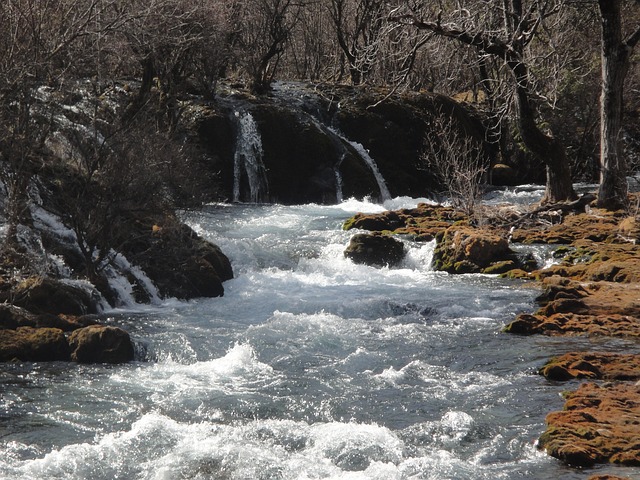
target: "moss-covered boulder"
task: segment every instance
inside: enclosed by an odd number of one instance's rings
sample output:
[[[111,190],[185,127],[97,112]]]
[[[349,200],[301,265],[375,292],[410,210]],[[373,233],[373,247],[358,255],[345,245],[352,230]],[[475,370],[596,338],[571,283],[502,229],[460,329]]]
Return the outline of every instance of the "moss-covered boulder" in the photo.
[[[95,325],[73,331],[69,338],[69,344],[71,351],[71,360],[81,363],[108,363],[112,364],[125,363],[134,359],[134,349],[129,334],[120,328],[109,326]]]
[[[100,295],[88,287],[80,287],[68,282],[48,277],[42,277],[38,276],[27,279],[17,285],[12,292],[13,304],[35,313],[78,315],[94,314],[99,312]]]
[[[503,273],[515,269],[529,271],[535,269],[535,261],[530,257],[520,255],[511,249],[506,239],[491,231],[463,226],[453,226],[436,236],[437,244],[434,251],[433,264],[435,269],[452,273]]]
[[[16,329],[0,329],[0,361],[4,362],[10,361],[36,362],[41,361],[68,361],[70,358],[70,348],[63,331],[56,328],[44,328],[20,327]]]
[[[145,217],[128,222],[129,228],[121,241],[121,250],[130,262],[141,268],[152,281],[162,296],[186,299],[197,297],[215,297],[224,295],[223,282],[233,278],[233,271],[229,260],[219,247],[205,240],[189,227],[181,223],[175,217],[163,217],[159,218]]]
[[[356,234],[351,239],[349,244],[344,253],[345,257],[350,258],[354,263],[364,264],[372,266],[393,266],[397,265],[403,260],[405,253],[403,243],[389,236],[377,234]]]
[[[578,467],[588,467],[598,463],[613,463],[640,466],[640,437],[637,432],[640,421],[640,385],[626,383],[598,385],[591,383],[580,385],[578,390],[567,395],[564,410],[550,413],[546,418],[547,428],[539,440],[539,448],[570,465]]]
[[[407,235],[417,241],[432,241],[437,234],[444,231],[455,223],[463,223],[468,221],[468,217],[463,213],[451,207],[421,203],[416,208],[404,209],[371,214],[358,213],[344,222],[343,230],[360,229],[375,232],[387,232]]]
[[[571,352],[551,359],[540,369],[540,373],[550,380],[559,381],[566,381],[572,379],[594,379],[617,380],[629,380],[634,381],[640,379],[640,355],[634,354],[620,354],[600,352]]]

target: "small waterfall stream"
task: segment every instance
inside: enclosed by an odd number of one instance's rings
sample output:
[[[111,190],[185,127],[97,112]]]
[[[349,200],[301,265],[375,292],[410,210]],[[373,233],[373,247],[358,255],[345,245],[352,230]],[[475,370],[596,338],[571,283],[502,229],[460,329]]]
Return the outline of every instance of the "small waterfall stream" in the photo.
[[[344,142],[351,146],[371,171],[379,188],[381,200],[383,202],[391,199],[392,197],[383,176],[378,168],[377,164],[363,145],[355,141],[349,139],[339,132],[331,128],[329,130]]]
[[[246,199],[252,203],[263,203],[269,201],[269,190],[263,158],[262,140],[256,123],[250,112],[243,113],[235,112],[238,122],[238,130],[236,142],[236,149],[234,159],[234,175],[233,202],[240,202],[242,198],[242,189],[243,177],[246,178],[249,194]]]

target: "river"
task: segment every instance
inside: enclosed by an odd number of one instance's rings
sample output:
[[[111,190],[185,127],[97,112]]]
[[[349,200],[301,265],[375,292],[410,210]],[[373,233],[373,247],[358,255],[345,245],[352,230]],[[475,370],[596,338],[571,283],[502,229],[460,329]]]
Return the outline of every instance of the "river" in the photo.
[[[383,206],[350,200],[334,206],[209,205],[201,211],[184,213],[185,220],[202,235],[218,244],[231,259],[236,278],[225,283],[225,297],[188,301],[166,300],[162,304],[107,312],[105,321],[129,329],[136,343],[137,361],[123,366],[62,364],[0,364],[0,479],[208,479],[585,479],[587,473],[567,467],[537,450],[534,443],[543,430],[547,412],[562,408],[561,392],[578,384],[553,384],[535,373],[548,357],[579,346],[590,347],[590,340],[510,336],[499,332],[517,313],[534,310],[535,287],[486,275],[448,275],[429,269],[433,244],[407,244],[408,255],[401,267],[380,269],[352,264],[342,253],[352,233],[341,231],[341,223],[355,212],[411,206],[411,199],[394,199]],[[617,471],[614,467],[600,467],[596,472]],[[625,476],[638,470],[620,470]]]

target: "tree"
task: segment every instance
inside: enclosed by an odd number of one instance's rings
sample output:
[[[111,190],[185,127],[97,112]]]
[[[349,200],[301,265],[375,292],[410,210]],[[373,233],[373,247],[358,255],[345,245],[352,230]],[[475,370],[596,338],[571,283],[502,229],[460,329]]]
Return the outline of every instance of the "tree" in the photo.
[[[640,24],[627,37],[623,36],[622,19],[622,0],[597,0],[601,18],[601,34],[602,88],[601,93],[600,136],[601,141],[600,154],[601,178],[597,206],[613,210],[627,207],[627,165],[622,146],[621,134],[622,130],[624,81],[629,68],[631,54],[640,39]]]
[[[545,202],[557,202],[576,198],[568,160],[564,147],[552,134],[545,132],[541,126],[532,85],[528,54],[530,46],[540,30],[559,10],[561,3],[550,0],[525,2],[521,0],[509,0],[488,3],[480,0],[476,2],[439,2],[439,11],[422,5],[398,7],[391,12],[389,19],[421,30],[425,30],[475,48],[479,55],[499,58],[510,72],[519,136],[525,146],[546,166],[547,176]],[[445,10],[448,16],[444,18]]]
[[[376,60],[375,50],[371,48],[378,45],[384,19],[383,15],[384,2],[380,0],[331,0],[329,6],[330,15],[334,26],[337,42],[347,61],[352,84],[356,85],[360,84],[366,79]]]
[[[240,0],[234,3],[234,17],[238,25],[237,40],[234,45],[239,50],[236,54],[238,60],[250,79],[250,89],[255,93],[260,94],[265,93],[269,90],[284,51],[304,2],[299,2],[292,0]]]
[[[45,146],[50,130],[50,120],[36,119],[34,107],[37,95],[47,95],[45,86],[58,84],[66,72],[72,68],[74,59],[71,52],[75,44],[95,31],[93,23],[101,5],[98,0],[87,0],[80,2],[69,0],[49,1],[27,0],[8,0],[0,4],[0,117],[2,135],[0,139],[0,177],[4,187],[9,228],[6,240],[14,243],[17,225],[23,222],[28,214],[27,201],[30,183],[46,159]]]
[[[441,110],[434,115],[430,127],[430,138],[425,140],[425,150],[423,154],[423,159],[430,170],[437,176],[453,206],[461,210],[471,218],[475,215],[477,206],[482,194],[482,183],[488,168],[488,162],[481,143],[467,132],[460,125],[455,123],[451,115]]]

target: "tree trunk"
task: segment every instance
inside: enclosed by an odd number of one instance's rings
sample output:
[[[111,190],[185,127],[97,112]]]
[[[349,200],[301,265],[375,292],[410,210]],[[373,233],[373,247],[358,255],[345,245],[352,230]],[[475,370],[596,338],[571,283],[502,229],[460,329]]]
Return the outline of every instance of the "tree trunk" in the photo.
[[[627,166],[622,147],[621,138],[623,107],[623,96],[624,80],[629,67],[630,48],[622,42],[621,9],[621,0],[598,0],[601,15],[602,37],[601,59],[602,63],[601,115],[600,136],[601,141],[600,150],[600,185],[597,206],[611,210],[616,210],[627,206],[628,187],[626,178]]]
[[[516,95],[517,119],[520,135],[525,146],[539,159],[546,165],[546,173],[547,177],[545,193],[542,203],[554,203],[569,200],[573,200],[577,198],[573,187],[571,173],[567,156],[563,145],[555,138],[544,133],[537,125],[535,111],[531,101],[528,85],[528,69],[523,63],[515,59],[507,62],[515,77],[516,83]]]

